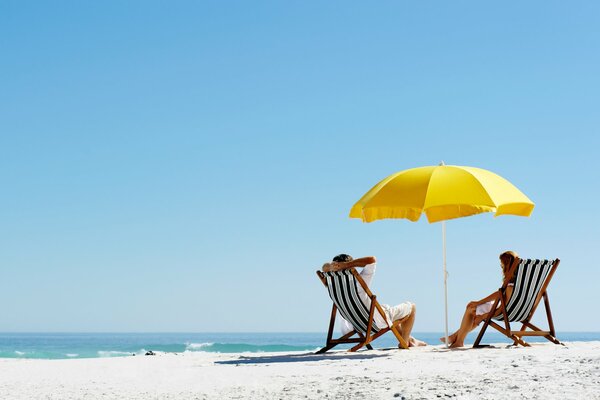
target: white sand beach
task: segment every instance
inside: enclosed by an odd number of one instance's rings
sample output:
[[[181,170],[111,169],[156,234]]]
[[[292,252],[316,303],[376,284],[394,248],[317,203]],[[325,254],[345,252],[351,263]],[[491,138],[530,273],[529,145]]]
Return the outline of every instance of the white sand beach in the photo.
[[[443,346],[431,346],[402,351],[393,349],[366,351],[355,353],[336,351],[321,355],[305,353],[262,353],[222,354],[198,352],[178,354],[167,353],[154,356],[60,360],[0,359],[0,399],[7,399],[334,399],[437,399],[441,398],[476,399],[520,398],[525,399],[600,399],[600,342],[574,342],[561,346],[550,344],[536,344],[529,348],[509,347],[505,344],[496,344],[494,348],[446,350]]]

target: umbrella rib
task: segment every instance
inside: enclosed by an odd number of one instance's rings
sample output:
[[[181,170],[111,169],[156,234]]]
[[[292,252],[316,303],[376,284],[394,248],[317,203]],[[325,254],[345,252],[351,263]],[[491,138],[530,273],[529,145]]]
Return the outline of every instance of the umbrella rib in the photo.
[[[458,167],[459,168],[466,173],[471,177],[472,177],[475,182],[482,190],[485,194],[489,201],[493,205],[485,205],[477,204],[474,206],[481,207],[487,207],[494,208],[494,212],[497,208],[497,204],[493,200],[486,189],[481,182],[481,180],[476,177],[472,172],[466,169]],[[425,205],[427,201],[427,197],[429,194],[429,187],[433,179],[431,177],[428,182],[427,190],[425,200]],[[441,206],[454,205],[458,205],[459,207],[463,204],[451,203],[443,204]],[[446,165],[442,167],[448,167],[452,168],[457,166],[450,166]],[[429,209],[431,207],[424,207],[423,210]],[[472,205],[474,204],[464,203],[464,205]]]

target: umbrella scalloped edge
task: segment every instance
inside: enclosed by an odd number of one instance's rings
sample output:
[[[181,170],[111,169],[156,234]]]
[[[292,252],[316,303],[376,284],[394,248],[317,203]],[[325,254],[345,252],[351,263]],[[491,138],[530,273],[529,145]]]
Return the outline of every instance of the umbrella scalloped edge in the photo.
[[[422,211],[420,208],[394,207],[376,207],[370,208],[368,207],[362,208],[359,204],[351,209],[349,216],[352,218],[357,218],[362,219],[363,222],[371,222],[382,219],[407,219],[414,222],[418,221],[421,215]]]

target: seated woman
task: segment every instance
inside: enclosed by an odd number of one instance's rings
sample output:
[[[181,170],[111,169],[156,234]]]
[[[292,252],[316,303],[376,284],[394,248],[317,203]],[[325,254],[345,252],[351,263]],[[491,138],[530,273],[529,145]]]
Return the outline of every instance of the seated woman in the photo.
[[[499,292],[497,291],[478,301],[473,301],[468,303],[459,329],[454,333],[448,337],[448,343],[451,348],[463,347],[465,339],[468,333],[474,329],[483,321],[488,317],[490,312],[493,312],[495,317],[501,312],[500,309],[492,310],[493,305],[495,301],[499,296]],[[499,255],[504,280],[513,262],[519,256],[515,251],[506,251]],[[507,300],[510,298],[514,284],[512,282],[507,285],[505,296]],[[445,343],[445,336],[439,339]]]

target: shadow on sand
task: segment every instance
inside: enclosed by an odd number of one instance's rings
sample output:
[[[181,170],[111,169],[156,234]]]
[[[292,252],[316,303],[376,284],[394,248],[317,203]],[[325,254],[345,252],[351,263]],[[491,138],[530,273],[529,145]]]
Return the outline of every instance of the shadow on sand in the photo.
[[[388,357],[390,354],[376,354],[375,351],[356,353],[343,353],[317,354],[313,353],[293,354],[276,355],[254,356],[240,356],[237,360],[215,361],[215,364],[235,365],[246,364],[288,363],[299,362],[312,362],[316,361],[349,359],[356,360],[370,359],[384,357]]]

